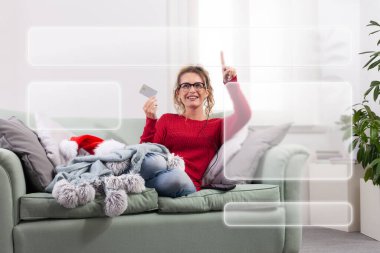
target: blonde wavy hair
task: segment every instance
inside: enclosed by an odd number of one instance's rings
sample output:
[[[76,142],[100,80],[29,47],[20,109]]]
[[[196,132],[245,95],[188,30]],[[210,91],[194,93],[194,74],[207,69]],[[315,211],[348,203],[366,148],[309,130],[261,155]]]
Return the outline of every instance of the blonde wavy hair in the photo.
[[[208,92],[209,93],[203,104],[205,113],[207,117],[208,118],[210,114],[215,103],[214,99],[213,90],[212,86],[211,86],[209,74],[202,66],[187,66],[182,68],[179,72],[177,76],[176,83],[173,92],[174,105],[176,110],[179,114],[183,114],[185,111],[185,107],[183,103],[178,99],[178,93],[180,89],[180,80],[183,74],[188,73],[194,73],[199,75],[202,79],[205,85],[205,88]]]

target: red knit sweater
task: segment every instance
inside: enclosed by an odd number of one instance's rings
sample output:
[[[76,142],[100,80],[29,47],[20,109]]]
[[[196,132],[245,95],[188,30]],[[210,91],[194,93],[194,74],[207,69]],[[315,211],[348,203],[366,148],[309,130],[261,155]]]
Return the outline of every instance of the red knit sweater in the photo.
[[[249,106],[237,83],[231,83],[226,85],[234,106],[234,113],[225,119],[225,139],[223,135],[224,118],[217,118],[205,120],[196,120],[188,119],[183,116],[176,114],[163,114],[158,120],[149,118],[146,118],[146,124],[142,135],[140,139],[140,143],[149,142],[158,143],[164,145],[173,153],[182,157],[185,163],[185,171],[189,176],[193,182],[197,190],[201,190],[201,179],[210,162],[225,140],[229,139],[248,122],[251,116],[251,111]]]

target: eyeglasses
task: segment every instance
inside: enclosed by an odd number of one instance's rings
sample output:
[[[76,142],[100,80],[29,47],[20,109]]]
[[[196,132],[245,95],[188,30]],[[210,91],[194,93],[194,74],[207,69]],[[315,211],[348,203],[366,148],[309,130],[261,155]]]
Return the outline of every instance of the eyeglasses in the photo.
[[[190,90],[191,88],[192,87],[193,87],[198,91],[205,88],[205,87],[204,83],[198,82],[192,84],[188,83],[183,83],[179,85],[180,89],[182,89],[186,91]]]

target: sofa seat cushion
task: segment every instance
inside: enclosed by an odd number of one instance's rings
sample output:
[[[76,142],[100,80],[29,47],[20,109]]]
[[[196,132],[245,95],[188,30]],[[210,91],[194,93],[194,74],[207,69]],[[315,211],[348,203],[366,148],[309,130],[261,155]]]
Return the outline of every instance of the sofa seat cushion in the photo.
[[[223,210],[225,204],[229,202],[275,202],[280,201],[279,187],[277,185],[259,184],[241,184],[243,185],[238,185],[232,190],[226,192],[218,190],[205,189],[186,196],[177,198],[163,197],[159,197],[158,200],[159,212],[166,213],[196,213]]]
[[[103,198],[97,198],[93,201],[83,206],[71,209],[68,209],[59,205],[50,193],[30,193],[32,194],[27,194],[21,197],[20,206],[20,219],[25,220],[47,219],[52,218],[56,219],[77,218],[105,217],[103,209]],[[122,215],[138,213],[155,210],[158,208],[158,197],[157,193],[154,189],[146,188],[146,190],[139,194],[128,193],[128,207]]]

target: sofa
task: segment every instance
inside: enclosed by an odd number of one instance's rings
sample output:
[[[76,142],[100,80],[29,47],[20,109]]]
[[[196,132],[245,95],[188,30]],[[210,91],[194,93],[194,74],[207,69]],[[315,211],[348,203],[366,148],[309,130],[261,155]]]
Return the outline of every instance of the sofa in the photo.
[[[257,174],[259,179],[250,184],[239,185],[232,191],[226,192],[210,189],[205,189],[185,197],[173,199],[158,196],[154,189],[147,188],[142,194],[128,194],[128,208],[123,215],[111,218],[104,215],[100,200],[72,209],[61,207],[49,193],[39,192],[27,192],[25,176],[20,158],[9,150],[0,148],[0,253],[40,253],[55,252],[85,253],[104,252],[113,253],[132,252],[219,252],[286,253],[299,252],[302,237],[301,216],[301,209],[282,205],[283,203],[300,201],[301,188],[300,181],[305,163],[309,155],[308,151],[300,145],[285,145],[281,144],[268,150],[260,160]],[[138,143],[145,121],[144,119],[122,119],[120,126],[117,130],[103,131],[85,131],[106,139],[111,138],[130,144]],[[224,205],[236,201],[279,203],[276,205],[256,210],[240,210],[234,215],[244,223],[246,218],[247,226],[226,224]],[[108,120],[76,119],[85,124],[100,128]],[[25,121],[25,114],[2,112],[0,118],[14,114]],[[84,132],[78,131],[78,135]]]

